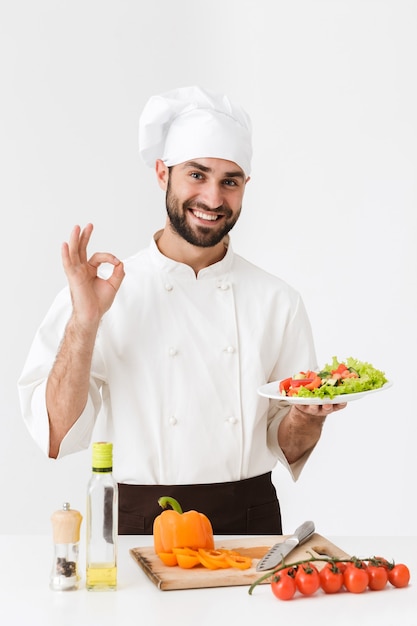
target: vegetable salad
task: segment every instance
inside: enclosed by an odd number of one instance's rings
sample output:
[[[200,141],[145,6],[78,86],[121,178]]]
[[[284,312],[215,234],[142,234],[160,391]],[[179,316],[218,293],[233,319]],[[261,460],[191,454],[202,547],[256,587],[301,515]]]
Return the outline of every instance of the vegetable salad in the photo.
[[[331,363],[326,364],[319,372],[307,371],[298,373],[293,376],[280,381],[279,388],[281,395],[286,396],[332,398],[339,395],[355,393],[381,388],[388,380],[383,371],[377,369],[369,363],[350,357],[344,361],[340,361],[334,356]]]

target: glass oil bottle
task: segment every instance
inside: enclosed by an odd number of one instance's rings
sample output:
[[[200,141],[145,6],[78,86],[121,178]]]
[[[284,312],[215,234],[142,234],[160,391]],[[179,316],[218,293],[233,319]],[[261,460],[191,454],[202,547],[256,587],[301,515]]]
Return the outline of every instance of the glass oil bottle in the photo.
[[[92,452],[92,474],[88,484],[86,520],[87,531],[86,548],[86,588],[90,591],[117,590],[117,549],[118,527],[118,486],[112,474],[112,465],[113,447],[111,443],[103,442],[93,443]]]

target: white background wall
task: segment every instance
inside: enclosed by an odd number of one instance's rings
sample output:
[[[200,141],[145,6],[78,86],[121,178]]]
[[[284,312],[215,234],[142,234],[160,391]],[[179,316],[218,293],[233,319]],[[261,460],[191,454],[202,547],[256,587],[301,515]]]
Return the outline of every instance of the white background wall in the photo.
[[[55,462],[44,457],[28,435],[20,415],[16,384],[35,330],[64,280],[59,249],[74,224],[92,221],[96,227],[91,250],[108,250],[123,258],[144,247],[165,219],[164,200],[152,173],[141,162],[137,153],[138,116],[149,96],[173,88],[197,83],[225,92],[245,106],[253,119],[255,152],[252,177],[245,198],[243,214],[232,235],[234,250],[293,284],[302,293],[311,318],[321,365],[334,355],[358,357],[384,370],[395,383],[391,390],[354,403],[328,419],[321,440],[297,484],[279,467],[273,472],[283,508],[284,532],[289,532],[304,519],[313,519],[321,534],[415,534],[416,421],[416,217],[417,125],[416,120],[417,2],[410,0],[166,0],[142,2],[131,0],[4,0],[0,6],[0,139],[1,271],[0,454],[2,485],[0,528],[1,533],[50,532],[50,514],[66,500],[84,513],[85,486],[90,472],[90,451]]]

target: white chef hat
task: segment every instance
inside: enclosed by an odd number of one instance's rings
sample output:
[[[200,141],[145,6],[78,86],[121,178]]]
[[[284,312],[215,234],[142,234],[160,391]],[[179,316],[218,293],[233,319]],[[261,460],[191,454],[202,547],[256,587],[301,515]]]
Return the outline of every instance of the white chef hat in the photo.
[[[162,159],[169,167],[192,159],[213,157],[233,161],[241,167],[246,175],[250,175],[252,154],[251,125],[250,118],[241,106],[231,102],[226,95],[215,93],[197,86],[192,86],[177,89],[151,97],[145,106],[139,121],[139,152],[147,165],[154,167],[156,159]]]

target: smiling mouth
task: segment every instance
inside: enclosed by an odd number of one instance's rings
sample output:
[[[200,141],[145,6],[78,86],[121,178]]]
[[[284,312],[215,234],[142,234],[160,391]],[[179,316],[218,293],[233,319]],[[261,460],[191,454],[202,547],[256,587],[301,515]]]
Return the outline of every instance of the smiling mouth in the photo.
[[[200,219],[207,221],[213,222],[219,219],[221,216],[217,214],[212,213],[208,213],[197,210],[191,210],[194,216]]]

